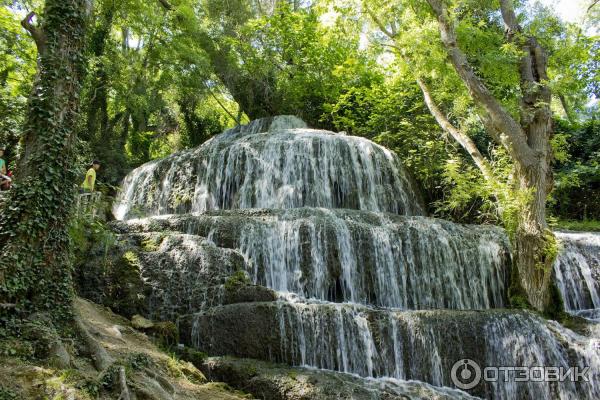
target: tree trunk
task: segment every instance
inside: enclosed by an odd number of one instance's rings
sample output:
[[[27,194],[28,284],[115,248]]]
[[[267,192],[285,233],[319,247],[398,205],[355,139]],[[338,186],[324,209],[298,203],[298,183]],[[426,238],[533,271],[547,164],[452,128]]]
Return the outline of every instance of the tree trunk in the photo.
[[[518,269],[519,281],[527,296],[527,300],[536,310],[547,311],[553,306],[550,289],[552,273],[552,265],[556,255],[553,251],[556,247],[555,237],[547,226],[545,212],[546,208],[547,184],[547,175],[543,168],[524,169],[517,166],[516,171],[520,192],[529,194],[525,203],[517,216],[517,223],[513,241],[514,249],[514,262]]]
[[[553,133],[550,89],[545,85],[547,62],[545,53],[535,38],[531,37],[522,38],[521,28],[517,25],[511,25],[512,18],[505,15],[508,39],[520,45],[524,53],[520,62],[521,88],[520,124],[527,137],[527,143],[536,155],[535,163],[526,165],[515,159],[516,178],[521,193],[526,193],[527,199],[518,217],[514,238],[515,254],[515,261],[519,271],[521,285],[527,294],[529,302],[535,309],[551,314],[555,314],[558,306],[552,296],[552,269],[556,256],[556,239],[548,227],[546,219],[546,204],[548,193],[552,190],[553,180],[551,165],[552,151],[550,140]],[[507,0],[502,0],[503,14],[512,12],[504,8]]]
[[[97,148],[105,145],[106,135],[109,127],[108,104],[108,94],[109,78],[105,68],[104,62],[101,58],[104,54],[107,40],[109,37],[113,24],[114,17],[116,9],[116,3],[105,4],[101,13],[100,20],[90,38],[89,50],[92,56],[98,59],[98,65],[95,66],[93,71],[89,71],[89,90],[87,90],[87,98],[83,100],[84,107],[86,115],[86,122],[87,130],[80,133],[91,141],[93,150]]]
[[[515,13],[512,0],[500,0],[500,9],[506,30],[507,40],[518,46],[523,52],[519,67],[521,96],[520,120],[516,120],[492,94],[483,80],[479,77],[458,45],[453,13],[448,10],[444,0],[427,0],[437,20],[442,43],[454,68],[466,87],[473,101],[484,110],[484,122],[490,136],[500,145],[505,147],[515,166],[517,199],[510,200],[521,208],[503,216],[504,221],[509,221],[506,227],[513,242],[516,271],[511,278],[511,303],[519,296],[519,303],[528,303],[538,310],[553,314],[561,310],[552,295],[552,265],[556,256],[556,239],[547,226],[545,213],[547,196],[552,186],[552,178],[550,164],[552,157],[550,142],[552,131],[550,104],[551,92],[547,85],[547,59],[544,51],[535,38],[524,34]],[[473,157],[478,166],[483,163]],[[458,141],[468,150],[464,142]]]
[[[37,312],[47,313],[57,322],[71,317],[71,302],[72,296],[70,242],[68,227],[74,197],[76,178],[82,172],[75,170],[74,144],[76,139],[75,126],[78,113],[80,86],[84,76],[84,54],[86,24],[90,4],[85,0],[46,0],[42,24],[38,27],[31,26],[31,17],[22,24],[35,37],[42,37],[42,41],[35,39],[38,46],[38,74],[29,103],[23,141],[25,150],[19,165],[16,183],[7,200],[8,207],[0,214],[0,303],[11,304],[10,308],[3,308],[0,312],[0,320],[8,324]]]

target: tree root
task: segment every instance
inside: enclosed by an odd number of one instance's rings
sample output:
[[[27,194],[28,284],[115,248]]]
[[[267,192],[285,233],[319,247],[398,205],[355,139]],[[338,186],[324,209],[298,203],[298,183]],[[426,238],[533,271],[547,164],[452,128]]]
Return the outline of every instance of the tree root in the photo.
[[[125,369],[122,365],[119,368],[119,383],[121,391],[121,393],[119,397],[118,396],[118,400],[131,400],[131,398],[127,384]]]
[[[145,373],[159,383],[161,387],[171,395],[175,393],[175,389],[173,386],[167,379],[153,371],[145,367],[144,371]]]
[[[110,356],[101,344],[91,335],[83,322],[80,318],[76,318],[75,320],[77,328],[86,346],[86,349],[91,357],[93,361],[94,366],[98,371],[102,371],[108,368],[112,364],[114,363],[114,359]]]
[[[56,338],[49,346],[49,351],[48,358],[51,364],[60,369],[67,369],[71,367],[72,361],[71,356],[60,339]]]
[[[22,334],[23,338],[30,341],[35,344],[35,352],[37,357],[47,359],[49,364],[59,369],[66,369],[71,367],[72,362],[72,358],[55,328],[50,317],[46,314],[42,313],[35,313],[23,324]]]
[[[138,376],[135,388],[135,392],[140,395],[144,398],[156,400],[173,400],[172,394],[167,391],[159,382],[146,374]],[[168,385],[172,388],[170,384]]]

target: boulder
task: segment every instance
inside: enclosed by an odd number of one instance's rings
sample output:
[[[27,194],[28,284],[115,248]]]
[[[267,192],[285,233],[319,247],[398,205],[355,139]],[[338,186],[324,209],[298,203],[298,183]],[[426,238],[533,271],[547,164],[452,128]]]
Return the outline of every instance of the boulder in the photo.
[[[134,315],[131,320],[132,325],[135,329],[142,330],[148,330],[154,327],[155,325],[152,321],[143,317],[139,315]]]

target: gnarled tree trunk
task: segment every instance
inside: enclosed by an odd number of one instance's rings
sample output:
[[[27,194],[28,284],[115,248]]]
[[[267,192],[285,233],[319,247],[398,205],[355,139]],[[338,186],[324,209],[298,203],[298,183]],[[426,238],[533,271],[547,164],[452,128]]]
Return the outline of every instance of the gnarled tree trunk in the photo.
[[[552,131],[552,123],[550,107],[551,94],[546,82],[547,62],[545,52],[534,37],[528,36],[520,28],[511,0],[500,0],[500,8],[506,31],[507,40],[518,46],[523,52],[519,68],[521,92],[520,120],[516,120],[492,94],[471,66],[466,56],[458,46],[455,24],[444,0],[427,0],[437,20],[442,42],[451,63],[465,85],[475,103],[484,110],[484,121],[487,131],[498,144],[505,147],[515,166],[516,190],[525,199],[519,203],[521,208],[514,217],[514,230],[511,234],[514,247],[514,260],[518,274],[513,274],[512,295],[517,295],[520,289],[524,290],[525,300],[537,310],[555,313],[557,308],[552,297],[552,266],[556,253],[555,239],[546,222],[546,198],[552,186],[552,178],[550,164],[552,157],[550,142]],[[485,176],[489,174],[488,165],[475,157],[474,160]],[[452,136],[473,156],[473,152],[460,137],[460,131]],[[421,84],[427,101],[426,87]],[[434,114],[430,100],[428,105]]]

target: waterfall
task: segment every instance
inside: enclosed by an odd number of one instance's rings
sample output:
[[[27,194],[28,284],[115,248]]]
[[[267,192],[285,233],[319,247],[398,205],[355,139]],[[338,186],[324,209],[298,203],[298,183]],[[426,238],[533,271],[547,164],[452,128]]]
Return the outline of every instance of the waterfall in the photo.
[[[245,268],[254,284],[265,286],[284,293],[293,293],[304,298],[408,309],[448,308],[453,309],[480,309],[499,308],[505,306],[510,255],[507,241],[501,230],[492,227],[464,226],[426,217],[410,217],[362,211],[315,209],[304,208],[291,210],[229,211],[212,212],[208,215],[158,217],[127,221],[122,228],[128,232],[153,230],[174,231],[209,237],[216,245],[235,248],[243,254],[246,261]]]
[[[156,246],[140,251],[140,271],[148,290],[146,301],[150,315],[177,319],[183,342],[213,355],[232,355],[355,374],[385,386],[412,380],[440,387],[457,387],[451,376],[454,363],[467,358],[482,367],[590,367],[590,382],[484,381],[468,393],[490,399],[600,399],[599,325],[592,322],[600,318],[600,234],[557,233],[563,247],[553,270],[568,311],[588,318],[589,324],[577,333],[527,312],[505,310],[511,261],[509,243],[501,228],[458,224],[427,217],[415,186],[396,154],[366,139],[311,129],[295,117],[278,117],[256,121],[227,131],[199,147],[148,163],[128,174],[113,211],[119,220],[112,225],[124,243],[139,243],[157,236]],[[262,295],[226,300],[225,289],[230,276],[241,271],[250,279],[249,289]],[[466,398],[467,394],[446,388],[449,398]]]
[[[573,332],[552,321],[547,323],[533,317],[521,318],[513,314],[502,319],[492,321],[485,326],[486,337],[492,339],[486,350],[486,355],[489,365],[504,366],[547,366],[563,368],[576,367],[582,370],[586,367],[590,368],[589,382],[574,382],[568,379],[561,382],[541,381],[516,382],[514,378],[506,382],[502,381],[492,382],[495,399],[508,400],[518,398],[545,399],[591,399],[600,398],[600,355],[597,348],[599,343],[597,339],[592,341]]]
[[[567,369],[577,367],[581,373],[588,366],[587,380],[558,382],[522,381],[515,380],[514,371],[507,373],[507,380],[483,380],[477,394],[496,399],[600,399],[600,355],[598,351],[599,339],[590,339],[573,332],[552,321],[547,322],[529,312],[496,311],[483,313],[475,311],[404,311],[374,308],[358,305],[308,301],[280,301],[272,305],[262,304],[255,306],[244,304],[219,307],[192,317],[194,329],[192,335],[197,346],[219,352],[224,351],[222,338],[227,337],[227,351],[237,356],[259,358],[296,365],[353,373],[366,377],[403,379],[423,381],[438,386],[452,386],[452,366],[458,360],[469,359],[478,364],[482,370],[486,367],[553,367]],[[260,327],[246,326],[241,330],[231,320],[249,320],[251,315],[261,322]],[[236,344],[235,348],[229,348],[230,342]],[[247,336],[258,339],[248,340]]]
[[[289,208],[306,207],[344,208],[388,212],[410,215],[423,215],[424,211],[413,183],[395,154],[367,139],[308,129],[292,118],[278,117],[269,124],[262,122],[252,124],[248,127],[235,129],[214,138],[196,149],[180,152],[161,160],[149,162],[126,176],[113,210],[117,219],[174,213],[199,212],[209,210],[251,208]]]
[[[556,281],[563,298],[566,310],[576,313],[587,310],[600,309],[600,233],[573,233],[557,232],[556,234],[563,248],[554,266]]]

